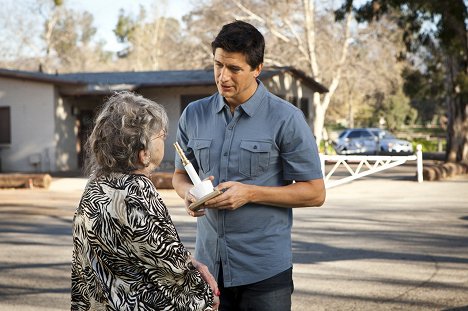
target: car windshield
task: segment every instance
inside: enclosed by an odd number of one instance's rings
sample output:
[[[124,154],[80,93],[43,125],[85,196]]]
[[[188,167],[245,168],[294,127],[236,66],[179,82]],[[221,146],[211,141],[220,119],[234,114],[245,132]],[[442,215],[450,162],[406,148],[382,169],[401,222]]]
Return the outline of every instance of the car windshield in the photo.
[[[347,131],[345,131],[341,132],[341,134],[339,136],[339,138],[343,138],[345,135],[346,133],[347,135]]]
[[[376,136],[381,138],[379,139],[395,139],[396,137],[392,134],[387,131],[381,130],[373,130],[372,133]]]

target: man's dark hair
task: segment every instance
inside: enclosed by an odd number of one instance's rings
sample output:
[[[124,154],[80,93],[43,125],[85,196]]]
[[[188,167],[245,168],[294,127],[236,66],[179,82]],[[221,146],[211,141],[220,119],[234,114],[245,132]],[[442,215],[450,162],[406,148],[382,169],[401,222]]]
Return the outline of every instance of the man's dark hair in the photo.
[[[216,48],[220,48],[228,52],[240,52],[246,56],[246,61],[253,70],[263,63],[265,44],[264,37],[255,27],[248,23],[241,21],[236,21],[231,23],[224,25],[212,43],[211,43],[213,54],[214,56]]]

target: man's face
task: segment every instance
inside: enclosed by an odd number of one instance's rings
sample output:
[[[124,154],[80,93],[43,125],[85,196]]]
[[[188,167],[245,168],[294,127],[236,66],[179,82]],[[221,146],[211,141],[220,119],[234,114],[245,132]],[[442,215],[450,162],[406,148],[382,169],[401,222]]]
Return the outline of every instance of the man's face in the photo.
[[[246,56],[239,52],[227,52],[220,48],[216,48],[214,56],[214,70],[215,80],[219,93],[224,97],[231,107],[236,107],[247,101],[255,92],[257,87],[256,77],[260,74],[262,68],[262,64],[253,70],[246,61]]]

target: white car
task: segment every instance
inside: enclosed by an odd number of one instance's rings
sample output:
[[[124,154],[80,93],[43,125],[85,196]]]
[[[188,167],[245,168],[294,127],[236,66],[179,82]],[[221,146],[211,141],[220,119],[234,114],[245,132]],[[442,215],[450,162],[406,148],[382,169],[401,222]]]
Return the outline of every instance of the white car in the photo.
[[[393,154],[397,153],[400,154],[408,154],[413,153],[413,148],[411,142],[397,138],[388,131],[377,128],[355,128],[353,129],[347,129],[341,132],[337,140],[333,142],[334,148],[338,154]]]

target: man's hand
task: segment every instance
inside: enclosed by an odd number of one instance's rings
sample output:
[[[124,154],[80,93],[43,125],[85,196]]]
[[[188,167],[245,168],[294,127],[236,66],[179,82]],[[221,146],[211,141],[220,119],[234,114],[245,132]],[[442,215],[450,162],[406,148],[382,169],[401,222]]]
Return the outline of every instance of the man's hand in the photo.
[[[196,202],[196,198],[192,195],[190,191],[192,189],[188,189],[185,195],[185,208],[188,214],[193,217],[197,217],[204,216],[205,214],[204,208],[203,206],[197,211],[193,211],[189,209],[189,205],[194,202]]]
[[[193,187],[192,187],[186,191],[185,196],[185,207],[188,214],[193,217],[197,217],[204,216],[205,214],[204,208],[205,208],[203,204],[198,211],[193,211],[189,209],[189,205],[197,200],[193,194],[192,195],[192,191]],[[208,179],[212,181],[214,180],[214,176],[209,176],[209,177],[204,180],[206,180]]]
[[[210,200],[205,203],[204,208],[219,209],[223,209],[234,210],[243,206],[251,201],[252,188],[256,186],[243,184],[239,182],[234,182],[231,181],[227,182],[221,183],[215,188],[223,192],[222,194]]]

